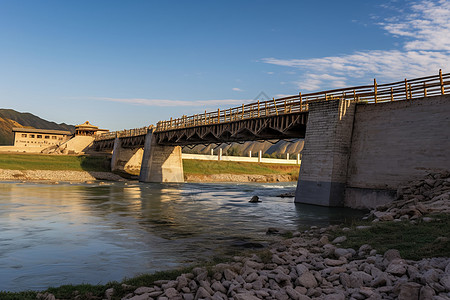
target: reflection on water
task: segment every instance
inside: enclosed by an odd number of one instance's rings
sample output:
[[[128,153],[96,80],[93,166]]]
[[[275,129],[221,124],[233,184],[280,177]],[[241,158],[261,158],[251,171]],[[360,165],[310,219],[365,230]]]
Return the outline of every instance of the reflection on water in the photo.
[[[115,183],[88,185],[54,185],[26,183],[0,183],[0,290],[16,291],[28,289],[39,290],[64,284],[92,283],[96,284],[175,267],[225,251],[238,241],[268,241],[265,232],[268,227],[280,227],[293,230],[312,225],[319,226],[341,221],[346,217],[360,213],[354,211],[294,204],[292,198],[281,198],[275,197],[286,189],[295,190],[295,184],[163,184]],[[254,195],[258,195],[263,202],[255,204],[247,202]]]

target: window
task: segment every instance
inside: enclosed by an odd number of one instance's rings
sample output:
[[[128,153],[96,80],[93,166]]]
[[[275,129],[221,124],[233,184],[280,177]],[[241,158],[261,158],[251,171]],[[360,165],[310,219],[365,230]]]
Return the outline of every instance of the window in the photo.
[[[30,134],[30,138],[35,138],[35,135],[34,134]]]
[[[21,134],[21,137],[26,138],[27,136],[27,134]]]
[[[42,135],[37,135],[37,138],[42,138]]]
[[[47,135],[43,138],[47,139],[50,139],[50,136]]]
[[[52,139],[56,140],[58,138],[56,136],[52,136]]]

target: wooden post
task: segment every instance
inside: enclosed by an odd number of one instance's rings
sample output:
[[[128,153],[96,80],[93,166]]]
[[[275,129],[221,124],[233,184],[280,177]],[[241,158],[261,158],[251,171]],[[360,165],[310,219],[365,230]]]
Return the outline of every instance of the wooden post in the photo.
[[[204,118],[204,123],[203,123],[205,126],[207,118],[206,111],[205,109]]]
[[[260,102],[258,99],[258,117],[260,117]]]
[[[376,104],[377,102],[377,83],[375,77],[374,79],[374,100]]]
[[[267,105],[267,101],[265,101],[265,116],[269,115],[268,114]]]
[[[242,104],[242,112],[241,119],[245,118],[244,117],[244,104]]]
[[[230,119],[230,123],[232,120],[232,110],[230,107],[229,111]]]
[[[274,98],[273,97],[274,106],[275,105],[276,114],[278,117],[278,111],[276,102]]]
[[[412,95],[411,84],[408,85],[409,89],[409,99],[412,100]]]
[[[424,97],[427,97],[427,93],[426,84],[425,82],[423,83],[424,89]]]
[[[226,122],[226,110],[224,110],[224,122]]]
[[[405,79],[405,88],[406,100],[408,100],[408,85],[406,77]]]
[[[287,112],[287,103],[285,98],[284,103],[284,114],[288,113]]]
[[[391,100],[389,101],[394,101],[393,92],[393,87],[391,87],[391,92],[390,97],[391,95]]]
[[[220,109],[218,109],[218,122],[216,123],[220,123]]]
[[[353,93],[354,101],[358,100],[356,98],[356,92],[357,91],[353,90]]]
[[[323,94],[325,95],[325,100],[327,100],[327,93]]]
[[[170,128],[172,128],[172,124],[173,120],[171,116],[170,123]]]
[[[440,69],[439,72],[440,81],[441,91],[441,95],[444,95],[445,94],[444,87],[443,79],[442,74],[442,69]]]
[[[303,110],[302,97],[302,96],[301,92],[299,92],[299,98],[300,108],[300,112],[304,111]]]

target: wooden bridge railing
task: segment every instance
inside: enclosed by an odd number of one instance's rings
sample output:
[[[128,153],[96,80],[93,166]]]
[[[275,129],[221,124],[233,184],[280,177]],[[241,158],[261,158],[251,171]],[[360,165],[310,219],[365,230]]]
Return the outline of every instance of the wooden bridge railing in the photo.
[[[360,86],[303,94],[264,101],[259,101],[228,109],[211,112],[206,112],[199,114],[158,122],[155,131],[164,131],[190,127],[224,123],[253,118],[274,116],[282,114],[288,114],[308,111],[308,102],[324,100],[345,99],[368,103],[374,103],[403,100],[410,100],[428,96],[442,95],[445,94],[445,90],[450,84],[450,73],[442,74],[441,69],[438,75],[429,76],[425,77],[385,84],[378,85],[375,78],[373,85]]]
[[[124,130],[106,133],[95,136],[95,141],[107,140],[111,139],[115,139],[116,137],[121,138],[137,136],[145,135],[153,126],[149,126],[149,127],[138,128],[134,129]]]

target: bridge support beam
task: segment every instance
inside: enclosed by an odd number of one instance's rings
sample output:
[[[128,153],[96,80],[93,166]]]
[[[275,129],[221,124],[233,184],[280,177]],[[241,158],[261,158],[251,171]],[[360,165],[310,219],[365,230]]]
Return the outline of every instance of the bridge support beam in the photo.
[[[125,171],[134,173],[140,170],[143,153],[143,148],[132,148],[134,149],[123,148],[121,140],[119,138],[115,138],[114,145],[111,162],[111,171]]]
[[[168,146],[158,145],[152,131],[149,131],[146,136],[145,140],[144,151],[140,172],[139,181],[144,182],[184,182],[181,148],[180,146]]]
[[[344,202],[344,197],[347,175],[347,166],[350,154],[351,141],[355,110],[355,103],[348,100],[327,100],[329,101],[311,102],[309,105],[309,114],[306,128],[305,142],[304,149],[302,153],[302,160],[295,197],[295,202],[325,206],[343,206]]]

